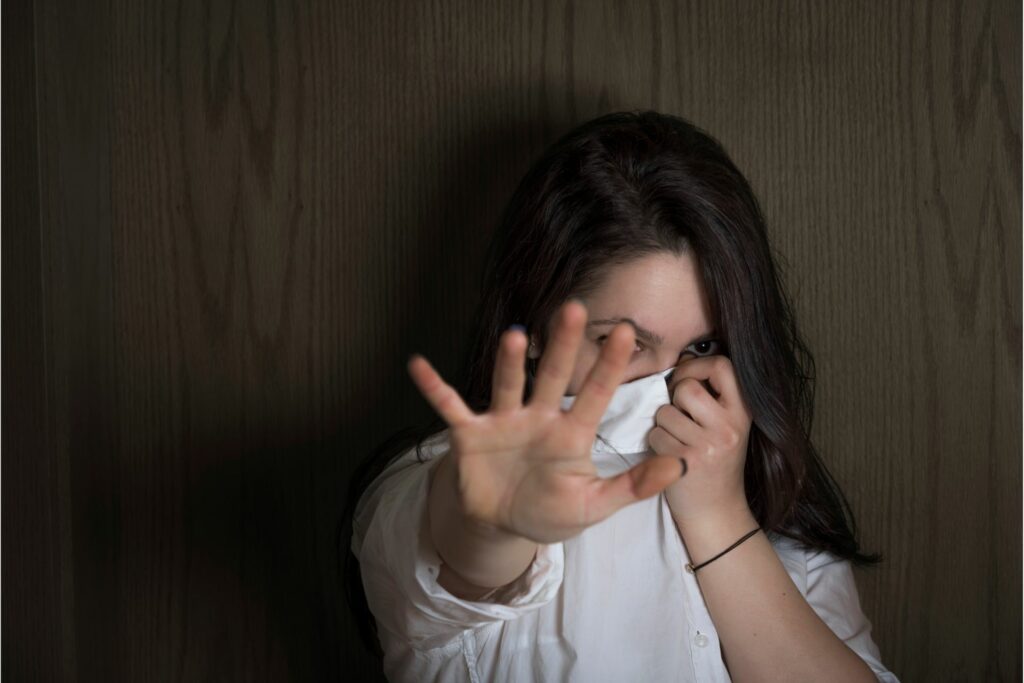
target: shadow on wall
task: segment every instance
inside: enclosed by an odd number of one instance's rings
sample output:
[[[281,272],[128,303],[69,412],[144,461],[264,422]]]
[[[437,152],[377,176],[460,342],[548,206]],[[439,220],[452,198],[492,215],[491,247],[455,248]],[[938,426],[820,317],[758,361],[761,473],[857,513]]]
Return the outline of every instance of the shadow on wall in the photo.
[[[189,556],[187,608],[190,614],[188,641],[207,643],[189,651],[213,654],[208,643],[217,642],[220,655],[240,657],[242,661],[191,662],[185,675],[207,678],[249,670],[254,677],[278,680],[340,680],[374,670],[384,680],[378,661],[364,647],[343,596],[336,531],[352,469],[398,428],[434,417],[406,374],[404,361],[413,350],[424,353],[450,382],[458,380],[446,369],[459,367],[468,342],[470,315],[476,303],[483,256],[505,202],[534,157],[572,124],[497,121],[465,127],[479,117],[479,104],[502,99],[497,90],[455,104],[460,108],[437,117],[445,125],[409,134],[415,146],[388,150],[394,158],[380,161],[403,175],[389,184],[420,186],[432,198],[426,212],[411,206],[392,206],[374,215],[388,223],[357,226],[373,234],[408,235],[401,251],[410,261],[398,265],[405,290],[377,295],[384,301],[402,301],[402,307],[374,317],[394,323],[390,329],[373,331],[376,338],[396,339],[395,346],[375,358],[345,358],[343,350],[331,349],[326,356],[381,369],[382,376],[370,376],[368,385],[341,387],[341,405],[314,404],[323,423],[308,427],[280,423],[260,428],[265,437],[258,448],[239,445],[235,456],[225,456],[224,447],[210,448],[209,458],[193,451],[191,462],[211,462],[186,495],[186,535]],[[319,402],[331,394],[313,385],[305,393]],[[381,207],[391,200],[382,190],[368,205]],[[437,264],[466,264],[459,272]],[[423,169],[437,169],[429,178],[419,175]],[[347,369],[336,367],[339,382]],[[367,291],[353,291],[350,296],[367,296]],[[490,111],[513,111],[496,105]],[[348,553],[347,538],[339,545]],[[339,327],[353,329],[351,320]]]

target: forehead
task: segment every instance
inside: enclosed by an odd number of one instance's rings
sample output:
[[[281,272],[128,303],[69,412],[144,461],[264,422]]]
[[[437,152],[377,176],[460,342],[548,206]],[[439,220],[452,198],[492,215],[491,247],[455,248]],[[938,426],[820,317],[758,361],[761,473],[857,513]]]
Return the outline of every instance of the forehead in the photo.
[[[646,256],[621,264],[610,266],[603,275],[600,285],[584,299],[588,310],[588,321],[616,317],[628,317],[670,341],[709,330],[713,324],[697,260],[690,254],[659,253]]]

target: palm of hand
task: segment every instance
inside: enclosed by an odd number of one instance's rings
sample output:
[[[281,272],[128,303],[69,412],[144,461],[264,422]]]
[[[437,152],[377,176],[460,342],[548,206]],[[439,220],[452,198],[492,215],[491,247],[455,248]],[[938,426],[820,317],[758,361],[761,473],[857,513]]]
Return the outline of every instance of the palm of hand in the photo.
[[[545,543],[553,543],[575,535],[587,527],[593,515],[589,507],[593,489],[590,484],[598,475],[591,457],[592,432],[566,417],[567,413],[556,414],[526,409],[512,414],[485,416],[452,431],[452,445],[460,463],[459,485],[466,513],[483,524],[505,532],[511,532]]]

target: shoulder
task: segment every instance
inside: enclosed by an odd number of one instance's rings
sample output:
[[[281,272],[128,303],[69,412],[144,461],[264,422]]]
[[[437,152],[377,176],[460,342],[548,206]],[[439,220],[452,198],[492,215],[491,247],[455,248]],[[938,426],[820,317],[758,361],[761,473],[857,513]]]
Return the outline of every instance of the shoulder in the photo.
[[[419,478],[428,476],[432,466],[448,448],[449,429],[445,428],[439,432],[428,436],[419,444],[414,443],[403,450],[382,468],[358,498],[353,514],[355,534],[361,538],[369,525],[369,521],[382,503],[390,500],[398,502],[407,495],[410,487],[415,486]]]
[[[431,459],[446,452],[449,447],[450,441],[450,427],[445,427],[444,429],[424,439],[422,447],[423,454],[426,459]],[[415,446],[412,450],[415,452]]]
[[[810,567],[819,567],[826,564],[843,561],[843,559],[825,549],[812,546],[779,532],[767,531],[765,533],[773,547],[779,555],[805,564]]]
[[[426,437],[419,444],[415,443],[409,446],[391,461],[381,472],[376,479],[380,482],[412,466],[427,464],[437,459],[445,453],[449,447],[450,428],[446,428]]]

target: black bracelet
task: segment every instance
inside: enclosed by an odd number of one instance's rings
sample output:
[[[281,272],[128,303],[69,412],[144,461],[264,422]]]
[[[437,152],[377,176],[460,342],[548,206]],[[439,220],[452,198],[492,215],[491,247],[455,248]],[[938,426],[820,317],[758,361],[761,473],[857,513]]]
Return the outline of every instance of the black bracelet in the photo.
[[[758,527],[749,532],[729,547],[710,559],[696,566],[695,566],[688,562],[685,566],[686,571],[694,575],[696,571],[710,563],[727,553],[755,534],[761,529]]]

